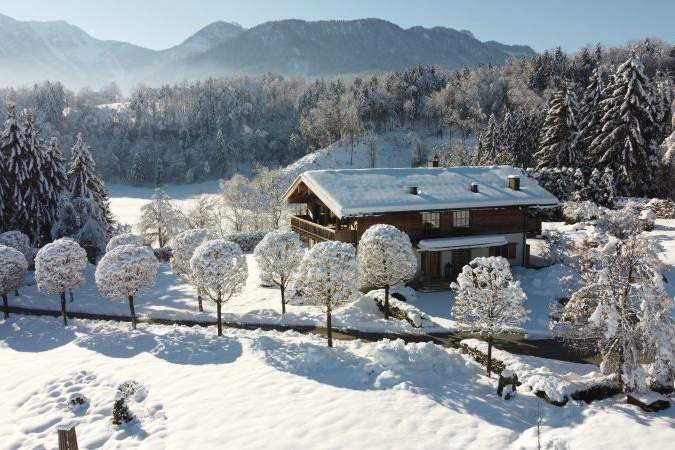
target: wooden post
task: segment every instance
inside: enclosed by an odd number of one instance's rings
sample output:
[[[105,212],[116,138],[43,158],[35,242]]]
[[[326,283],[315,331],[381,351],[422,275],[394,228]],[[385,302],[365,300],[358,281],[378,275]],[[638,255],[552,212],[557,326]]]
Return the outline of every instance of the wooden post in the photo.
[[[74,426],[69,429],[61,429],[57,430],[58,434],[58,450],[77,450],[79,449],[77,441],[76,430]]]
[[[133,296],[128,296],[130,311],[132,323],[132,329],[136,330],[136,319],[134,305],[133,300],[134,302]]]
[[[3,293],[2,296],[3,303],[4,319],[8,319],[9,317],[9,307],[7,295],[6,293]]]

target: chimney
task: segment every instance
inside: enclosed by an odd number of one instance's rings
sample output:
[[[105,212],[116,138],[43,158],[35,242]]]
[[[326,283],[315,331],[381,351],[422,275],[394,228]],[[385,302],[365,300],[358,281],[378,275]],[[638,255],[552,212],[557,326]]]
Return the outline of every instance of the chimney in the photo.
[[[440,166],[440,159],[438,155],[436,154],[428,163],[428,167],[435,168],[441,167]]]
[[[480,192],[479,191],[479,187],[478,184],[474,182],[475,183],[471,183],[470,188],[471,192],[476,193]]]
[[[415,195],[419,195],[419,190],[417,186],[411,186],[409,189],[410,194]]]
[[[513,190],[517,191],[520,190],[520,177],[515,175],[512,175],[508,176],[508,187]]]

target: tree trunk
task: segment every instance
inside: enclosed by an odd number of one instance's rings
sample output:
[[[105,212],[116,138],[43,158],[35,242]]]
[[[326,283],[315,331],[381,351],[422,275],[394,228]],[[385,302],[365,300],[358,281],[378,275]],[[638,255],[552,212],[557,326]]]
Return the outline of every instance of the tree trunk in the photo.
[[[71,304],[73,301],[74,303],[74,295],[71,288],[70,290],[69,288],[69,295]]]
[[[217,309],[218,325],[217,323],[218,331],[218,336],[222,336],[222,314],[221,316],[222,308],[222,303],[220,299],[216,302],[217,304]]]
[[[17,288],[15,291],[15,295],[16,297],[20,296],[19,290]]]
[[[491,376],[492,356],[492,351],[493,337],[489,335],[488,339],[488,343],[487,362],[487,374],[489,378]]]
[[[280,286],[281,296],[282,315],[284,315],[286,311],[285,310],[285,289],[283,281]]]
[[[64,326],[67,326],[66,302],[66,295],[64,290],[60,295],[61,301],[61,311],[64,324]]]
[[[3,293],[2,296],[3,303],[4,319],[9,319],[9,306],[8,301],[7,294]]]
[[[134,305],[134,301],[133,296],[129,296],[128,298],[130,310],[132,325],[132,329],[135,330],[136,328],[136,319]]]
[[[385,290],[385,296],[384,309],[385,319],[388,320],[390,315],[389,310],[389,293],[390,287],[387,285],[384,290]]]
[[[327,331],[328,347],[333,347],[332,334],[332,329],[331,312],[329,308],[327,311],[327,317],[326,321],[327,325],[326,324]]]
[[[198,304],[198,310],[199,312],[203,312],[203,304],[202,300],[201,289],[198,288],[197,296]]]

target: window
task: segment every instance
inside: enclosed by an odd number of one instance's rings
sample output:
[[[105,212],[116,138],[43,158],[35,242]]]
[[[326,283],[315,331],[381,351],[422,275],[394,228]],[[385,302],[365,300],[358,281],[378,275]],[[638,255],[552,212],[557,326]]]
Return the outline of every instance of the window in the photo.
[[[493,247],[489,247],[489,256],[499,256],[503,257],[507,259],[517,259],[517,243],[509,243],[503,246]]]
[[[461,228],[468,229],[470,225],[470,216],[469,211],[453,211],[453,228]]]
[[[425,232],[436,232],[440,230],[440,213],[422,213],[422,219],[423,225]]]

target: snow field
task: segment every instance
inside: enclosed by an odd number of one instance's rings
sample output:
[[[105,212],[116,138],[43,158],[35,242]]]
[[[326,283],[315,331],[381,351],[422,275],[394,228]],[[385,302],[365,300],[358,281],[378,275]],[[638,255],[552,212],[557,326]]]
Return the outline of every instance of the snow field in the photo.
[[[335,349],[328,349],[322,338],[300,334],[226,329],[222,339],[202,328],[146,326],[132,333],[126,324],[75,320],[65,329],[56,318],[16,317],[0,323],[0,345],[5,381],[0,388],[4,406],[0,411],[0,429],[6,449],[52,448],[58,425],[76,424],[81,448],[192,448],[198,444],[200,448],[459,448],[482,449],[536,447],[537,403],[542,410],[542,448],[667,448],[675,437],[675,414],[672,409],[658,414],[646,414],[616,398],[583,406],[571,401],[564,409],[546,404],[529,393],[519,391],[513,400],[503,401],[496,394],[496,379],[484,377],[484,369],[456,350],[427,343],[405,345],[401,340],[372,343],[338,341]],[[132,379],[144,387],[128,404],[139,419],[118,429],[109,423],[117,386]],[[533,366],[544,366],[557,373],[573,372],[581,376],[595,368],[529,357]],[[88,397],[90,405],[72,410],[66,402],[76,392]]]

